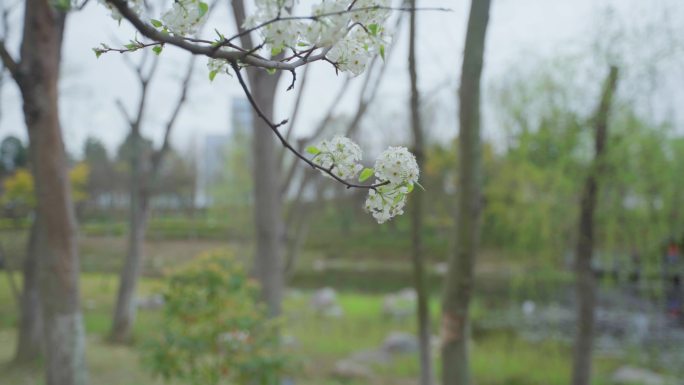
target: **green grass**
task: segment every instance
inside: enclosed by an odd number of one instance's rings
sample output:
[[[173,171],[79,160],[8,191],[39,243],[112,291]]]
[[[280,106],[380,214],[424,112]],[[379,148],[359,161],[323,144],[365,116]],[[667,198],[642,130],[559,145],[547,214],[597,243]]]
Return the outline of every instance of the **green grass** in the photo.
[[[384,318],[381,313],[383,295],[344,291],[338,296],[345,315],[339,319],[318,317],[307,310],[308,292],[299,292],[286,300],[286,333],[294,336],[298,342],[298,350],[303,362],[300,383],[309,385],[339,384],[328,376],[336,361],[361,350],[377,349],[390,331],[413,331],[415,326],[413,318],[397,321]],[[158,311],[140,311],[135,330],[136,345],[127,347],[111,346],[103,341],[108,330],[113,300],[116,290],[116,276],[103,274],[83,274],[81,283],[88,343],[88,360],[92,385],[154,385],[160,383],[151,377],[142,365],[137,347],[156,332],[161,316]],[[521,340],[511,334],[491,333],[479,335],[472,343],[472,366],[477,385],[563,385],[569,382],[570,347],[557,343],[532,344]],[[377,365],[373,367],[377,377],[370,384],[410,384],[418,375],[418,365],[416,356],[404,356],[387,365]],[[0,385],[42,385],[40,371],[35,368],[20,368],[4,366],[0,370]],[[15,341],[14,322],[0,323],[0,363],[8,362],[12,357]],[[7,285],[0,285],[0,313],[3,319],[15,319]],[[604,384],[617,363],[598,359],[594,384]],[[155,292],[162,282],[158,279],[144,278],[140,286],[140,294]],[[487,315],[481,301],[474,304],[474,323]],[[439,311],[437,298],[432,299],[431,308],[434,321]]]
[[[309,292],[303,291],[288,297],[285,304],[286,314],[285,332],[294,336],[298,342],[298,350],[303,363],[298,384],[311,385],[331,385],[340,383],[330,377],[330,372],[336,361],[358,351],[378,348],[390,331],[412,331],[416,328],[413,318],[396,321],[382,317],[382,296],[389,291],[411,286],[409,259],[402,254],[376,256],[372,251],[386,242],[381,240],[350,248],[349,255],[329,257],[327,251],[315,247],[306,250],[300,259],[293,286],[309,289],[333,285],[339,292],[340,303],[345,313],[341,319],[322,318],[308,311]],[[529,270],[494,253],[485,253],[478,263],[476,296],[471,307],[474,336],[471,362],[476,385],[564,385],[569,383],[570,347],[550,342],[535,344],[521,340],[510,333],[492,332],[478,328],[478,322],[496,317],[497,311],[514,302],[529,298],[540,300],[557,297],[557,292],[572,281],[568,272],[545,268]],[[125,253],[125,238],[120,236],[84,235],[79,239],[83,270],[81,288],[86,330],[88,335],[88,359],[91,381],[95,385],[155,385],[160,383],[151,377],[141,363],[138,347],[157,332],[162,315],[155,311],[139,311],[134,334],[135,346],[115,347],[103,342],[110,326],[113,303],[118,283],[117,273]],[[154,292],[163,284],[164,269],[186,261],[203,251],[223,246],[224,242],[208,239],[148,239],[145,246],[147,255],[143,279],[139,288],[140,296]],[[10,360],[14,350],[17,309],[7,284],[7,275],[0,271],[0,366]],[[415,384],[419,369],[416,356],[404,356],[387,365],[374,365],[377,376],[368,384],[389,385]],[[40,369],[5,366],[0,367],[0,385],[43,385]],[[25,233],[21,231],[1,231],[0,238],[15,269],[24,251]],[[606,384],[610,373],[621,363],[598,357],[596,361],[594,383],[598,385]],[[434,290],[431,300],[432,329],[435,334],[438,330],[440,277],[433,274],[429,279]],[[382,230],[381,238],[402,238],[390,231],[406,232],[400,223],[396,230]],[[325,272],[315,271],[312,266],[315,260],[325,260],[328,268]],[[238,254],[247,259],[250,254],[250,248],[237,244]],[[19,274],[15,274],[14,280],[20,285]]]

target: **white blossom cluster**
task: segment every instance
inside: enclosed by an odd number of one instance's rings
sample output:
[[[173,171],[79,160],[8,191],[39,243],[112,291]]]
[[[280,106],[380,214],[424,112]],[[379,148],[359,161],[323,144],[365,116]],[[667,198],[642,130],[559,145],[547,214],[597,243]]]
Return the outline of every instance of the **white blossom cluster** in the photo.
[[[365,208],[380,225],[393,217],[403,214],[407,196],[418,182],[419,170],[415,156],[404,147],[390,147],[381,153],[376,160],[374,168],[361,171],[364,167],[359,163],[363,157],[360,147],[347,137],[336,136],[331,139],[321,141],[318,145],[307,148],[308,152],[314,155],[313,162],[317,165],[330,172],[342,179],[348,180],[357,176],[361,172],[359,180],[364,181],[374,174],[376,179],[369,191],[365,204]],[[323,174],[329,176],[325,171],[321,170]]]
[[[391,4],[391,0],[321,0],[313,6],[310,14],[311,18],[306,20],[280,20],[270,23],[272,20],[290,17],[290,9],[294,6],[295,0],[257,0],[257,11],[245,21],[244,28],[254,28],[264,25],[260,30],[265,42],[274,54],[280,53],[285,47],[300,51],[311,48],[330,48],[326,58],[334,63],[339,70],[358,75],[364,71],[370,59],[379,54],[384,55],[384,50],[389,38],[383,25],[391,13],[387,9]]]
[[[336,136],[329,140],[324,140],[318,144],[317,148],[318,152],[313,160],[314,163],[331,172],[333,174],[342,179],[351,179],[356,177],[363,167],[360,163],[362,159],[362,152],[359,146],[350,139],[342,136]],[[329,176],[324,171],[324,175]]]
[[[192,35],[196,33],[198,28],[206,21],[208,8],[207,4],[199,0],[175,0],[171,9],[166,11],[161,17],[161,21],[166,28],[174,34],[183,36],[188,35]]]
[[[378,179],[382,181],[387,181],[392,185],[412,185],[418,181],[419,173],[419,169],[414,155],[404,147],[388,147],[377,159],[375,165],[375,174]]]
[[[209,80],[213,81],[217,74],[226,74],[230,75],[230,64],[227,60],[220,58],[208,58],[207,67],[209,71]],[[225,48],[221,48],[221,51],[227,51],[230,49]]]
[[[390,15],[391,0],[316,0],[312,6],[310,13],[300,17],[294,17],[291,13],[299,0],[255,0],[256,10],[247,17],[243,25],[247,29],[254,28],[263,36],[265,46],[271,49],[272,55],[277,55],[289,47],[296,56],[298,52],[317,49],[327,50],[326,59],[335,65],[337,69],[355,76],[364,72],[370,60],[378,55],[383,56],[390,37],[384,25]],[[180,36],[190,36],[195,34],[208,17],[208,4],[200,0],[174,0],[170,8],[163,13],[158,21],[143,14],[145,0],[126,0],[129,7],[144,20],[165,32]],[[111,11],[111,16],[119,22],[123,16],[114,7],[105,0],[98,0]],[[220,63],[212,63],[211,78],[225,68],[216,69]]]
[[[377,180],[375,184],[386,183],[375,190],[370,190],[365,205],[366,209],[380,224],[398,215],[403,214],[407,194],[413,190],[414,184],[418,183],[419,169],[414,155],[404,147],[389,147],[377,158],[374,169]]]

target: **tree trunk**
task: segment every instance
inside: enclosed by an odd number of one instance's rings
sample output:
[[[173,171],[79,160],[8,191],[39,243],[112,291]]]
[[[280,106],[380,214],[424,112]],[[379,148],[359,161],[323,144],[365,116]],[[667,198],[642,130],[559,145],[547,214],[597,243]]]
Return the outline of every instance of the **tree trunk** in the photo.
[[[132,335],[132,327],[135,321],[137,306],[135,302],[135,293],[141,272],[144,256],[143,251],[147,222],[149,215],[149,207],[142,167],[143,141],[138,129],[134,129],[132,135],[133,140],[131,158],[129,229],[127,252],[123,268],[120,275],[119,286],[111,333],[110,334],[110,341],[116,343],[125,343],[130,342]]]
[[[282,212],[282,197],[280,193],[281,166],[277,161],[277,155],[275,138],[269,127],[260,119],[254,115],[253,149],[254,159],[254,208],[256,251],[253,269],[255,276],[262,286],[263,297],[269,308],[269,313],[273,316],[279,315],[281,310],[281,304],[284,287],[284,265],[283,261],[284,231]],[[269,78],[266,72],[250,71],[251,89],[255,99],[258,104],[269,119],[273,118],[274,96],[278,78]]]
[[[418,334],[420,353],[420,364],[421,370],[420,385],[432,385],[434,381],[432,364],[430,340],[431,336],[430,329],[429,297],[425,284],[424,261],[424,251],[422,235],[423,225],[423,190],[417,187],[413,192],[411,217],[412,245],[412,256],[414,283],[417,296],[417,312]],[[417,12],[413,10],[410,16],[409,41],[409,70],[411,90],[411,98],[410,103],[413,138],[413,152],[420,168],[424,163],[424,135],[420,112],[420,98],[418,87],[416,52],[416,24]],[[416,0],[410,0],[409,5],[412,9],[416,9]]]
[[[79,298],[79,261],[76,238],[76,222],[67,167],[67,161],[60,128],[58,105],[58,83],[65,14],[54,9],[48,0],[26,0],[23,39],[21,47],[21,61],[18,69],[17,78],[23,96],[25,120],[28,129],[37,202],[37,214],[45,241],[43,247],[39,247],[41,259],[38,264],[42,308],[44,324],[46,385],[81,385],[87,382],[85,355],[85,336]]]
[[[253,121],[253,135],[252,146],[254,161],[254,214],[256,246],[253,273],[262,288],[262,296],[268,307],[270,316],[280,315],[285,277],[283,251],[285,240],[282,206],[281,181],[282,174],[277,152],[275,138],[269,126],[252,111]],[[276,87],[282,72],[278,71],[272,75],[261,69],[249,67],[247,70],[251,92],[256,102],[269,120],[273,120]],[[244,32],[242,26],[246,17],[244,0],[233,0],[231,4],[235,20],[240,32]],[[245,34],[239,37],[244,48],[254,47],[250,34]]]
[[[145,226],[147,215],[147,208],[143,205],[144,197],[142,190],[142,171],[141,167],[142,149],[142,140],[139,129],[140,120],[146,94],[146,84],[142,84],[141,109],[132,126],[131,135],[130,169],[129,194],[129,227],[127,252],[123,267],[120,274],[119,287],[110,336],[110,341],[116,343],[125,343],[130,341],[132,327],[136,314],[135,292],[142,264],[143,252],[143,245],[145,234]]]
[[[39,291],[38,266],[41,253],[40,248],[44,243],[44,239],[41,239],[39,218],[36,216],[31,227],[26,256],[23,263],[23,286],[20,303],[20,319],[17,345],[15,355],[15,362],[22,363],[35,362],[41,358],[43,350],[43,324]]]
[[[459,143],[459,180],[458,211],[456,221],[456,251],[449,262],[443,297],[441,328],[442,350],[442,379],[444,385],[469,385],[470,378],[468,350],[469,328],[469,305],[473,288],[474,264],[480,235],[481,191],[480,97],[480,81],[483,64],[485,40],[490,6],[490,0],[472,0],[466,37],[459,95],[459,122],[460,126]]]
[[[603,167],[603,160],[608,132],[608,117],[617,83],[618,69],[612,65],[604,86],[599,106],[596,113],[595,122],[595,154],[591,170],[586,178],[581,198],[578,236],[576,248],[576,282],[577,314],[577,329],[575,339],[573,362],[572,385],[589,385],[591,376],[592,350],[593,342],[596,295],[596,278],[592,269],[592,259],[594,244],[594,216],[599,186],[599,180],[601,176]]]

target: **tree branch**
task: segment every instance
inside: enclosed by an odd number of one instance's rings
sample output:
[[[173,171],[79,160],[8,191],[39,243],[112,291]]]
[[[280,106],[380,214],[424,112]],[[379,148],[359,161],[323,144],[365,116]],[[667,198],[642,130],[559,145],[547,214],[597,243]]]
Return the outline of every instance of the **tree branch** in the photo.
[[[19,64],[11,55],[8,51],[6,47],[5,40],[7,39],[9,31],[9,26],[8,22],[9,14],[14,7],[20,3],[18,2],[6,8],[2,7],[1,11],[2,31],[2,36],[0,36],[0,60],[5,68],[6,68],[12,77],[16,79],[19,71]],[[0,73],[1,76],[1,70]]]
[[[339,89],[327,111],[326,115],[320,122],[312,134],[306,138],[302,138],[297,141],[298,145],[298,151],[302,151],[307,143],[309,143],[319,137],[327,127],[332,119],[335,108],[348,89],[351,82],[351,78],[347,77],[341,88]],[[296,170],[296,162],[292,162],[285,177],[281,188],[281,194],[285,195],[290,188],[292,183],[294,174]],[[287,132],[292,133],[293,129]],[[364,88],[365,86],[367,83],[364,83]]]
[[[162,144],[159,150],[155,152],[152,159],[151,178],[156,180],[160,169],[161,164],[170,147],[170,138],[173,128],[182,109],[185,104],[190,86],[196,58],[192,57],[184,78],[182,84],[181,92],[179,97],[169,119],[168,120],[166,126]]]
[[[231,62],[232,67],[240,84],[250,103],[259,117],[264,121],[275,134],[283,146],[284,146],[296,156],[313,168],[321,171],[334,179],[349,188],[375,189],[389,183],[388,181],[370,185],[362,185],[349,182],[332,173],[331,168],[325,168],[316,164],[298,151],[286,140],[278,129],[280,127],[288,123],[286,119],[277,124],[272,123],[258,105],[254,99],[240,71],[239,65],[235,62]]]
[[[4,40],[0,40],[0,57],[4,66],[12,76],[15,80],[18,76],[19,68],[18,62],[14,60],[10,53],[7,51]]]
[[[269,69],[284,70],[291,71],[310,62],[320,60],[325,57],[330,48],[324,48],[318,54],[307,57],[291,62],[283,62],[275,60],[269,60],[257,57],[252,55],[247,52],[237,51],[227,51],[218,49],[214,46],[193,43],[186,39],[173,35],[162,33],[144,22],[127,6],[125,0],[106,0],[111,4],[143,35],[152,40],[165,43],[176,46],[195,54],[204,55],[213,58],[217,58],[224,59],[231,62],[241,62],[248,65]]]
[[[105,0],[116,8],[124,18],[128,20],[140,33],[151,40],[176,46],[195,54],[199,54],[214,58],[220,58],[232,62],[239,62],[252,66],[270,69],[291,71],[308,63],[324,59],[331,47],[322,47],[319,53],[304,56],[292,62],[270,59],[264,59],[250,52],[238,51],[229,51],[218,49],[230,44],[233,39],[240,37],[243,43],[244,48],[251,47],[252,43],[249,33],[277,21],[296,20],[316,20],[323,17],[362,11],[382,9],[407,12],[413,10],[408,8],[378,7],[366,7],[314,16],[302,16],[278,17],[259,26],[243,30],[239,23],[239,33],[218,43],[212,42],[206,45],[195,43],[199,39],[190,39],[161,32],[145,22],[134,12],[128,7],[125,0]],[[449,12],[451,9],[441,8],[421,8],[421,10],[431,10]],[[244,15],[244,10],[238,2],[234,1],[233,6],[234,12],[241,9]],[[240,15],[236,14],[236,20]]]
[[[126,121],[129,125],[133,125],[133,121],[127,111],[123,103],[120,99],[116,99],[116,105],[122,115]]]

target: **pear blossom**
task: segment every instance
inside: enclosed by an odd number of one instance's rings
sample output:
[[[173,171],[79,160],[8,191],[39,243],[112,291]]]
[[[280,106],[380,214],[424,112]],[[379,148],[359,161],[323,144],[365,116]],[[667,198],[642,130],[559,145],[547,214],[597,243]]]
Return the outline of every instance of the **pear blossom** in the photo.
[[[380,154],[376,161],[374,169],[376,177],[382,181],[388,181],[393,185],[412,185],[418,181],[419,173],[419,169],[415,157],[407,148],[399,146],[400,147],[390,147]]]
[[[403,209],[405,205],[407,195],[410,190],[408,186],[395,186],[390,184],[377,187],[374,189],[370,189],[365,204],[365,208],[376,220],[380,225],[393,217],[404,214]],[[374,184],[382,183],[377,180]]]
[[[313,5],[311,15],[317,18],[309,23],[305,31],[305,36],[309,44],[320,47],[331,46],[344,38],[347,33],[347,27],[351,19],[350,14],[345,14],[329,15],[339,12],[344,12],[347,8],[347,1],[331,0],[324,0],[319,4]]]
[[[207,63],[207,67],[209,71],[210,75],[210,80],[212,80],[216,75],[220,73],[229,74],[230,64],[227,60],[219,58],[209,58]]]
[[[363,24],[363,25],[380,24],[386,21],[390,14],[390,10],[388,9],[391,5],[391,0],[357,0],[353,8],[359,10],[351,14],[354,21]],[[373,7],[379,7],[374,9]]]
[[[162,15],[161,20],[166,27],[174,34],[183,36],[195,34],[198,28],[206,21],[208,5],[199,0],[176,0],[171,9],[167,11]]]
[[[267,44],[273,49],[278,50],[287,47],[291,47],[295,46],[304,27],[301,22],[294,20],[285,20],[272,23],[267,25],[260,30]],[[290,16],[286,11],[282,11],[283,17]]]
[[[360,147],[350,139],[339,135],[329,140],[322,140],[316,147],[318,152],[314,157],[313,162],[325,169],[330,169],[331,173],[342,179],[350,179],[355,177],[363,168],[360,162],[362,158],[362,153]],[[327,175],[323,170],[323,175]]]

